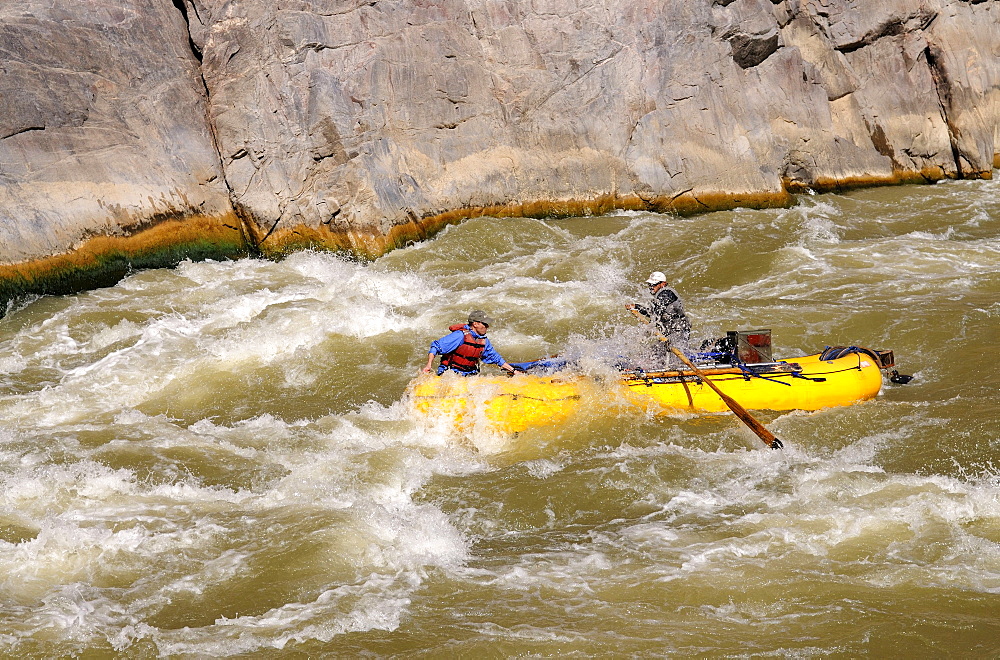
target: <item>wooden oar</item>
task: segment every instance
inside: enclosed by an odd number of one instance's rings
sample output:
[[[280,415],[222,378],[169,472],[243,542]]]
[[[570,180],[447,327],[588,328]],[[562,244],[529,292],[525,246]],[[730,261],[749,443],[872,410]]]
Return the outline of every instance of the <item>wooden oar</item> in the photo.
[[[744,408],[736,401],[724,393],[696,366],[678,349],[672,345],[669,339],[654,328],[654,331],[658,339],[665,343],[670,352],[676,356],[719,396],[735,415],[742,421],[760,438],[763,443],[772,449],[778,449],[783,447],[783,443],[769,431]],[[628,308],[636,318],[645,323],[649,322],[635,308]]]

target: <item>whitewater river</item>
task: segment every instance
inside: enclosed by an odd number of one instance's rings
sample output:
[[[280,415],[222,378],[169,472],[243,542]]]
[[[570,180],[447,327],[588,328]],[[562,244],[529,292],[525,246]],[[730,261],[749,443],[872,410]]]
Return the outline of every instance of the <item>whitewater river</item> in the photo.
[[[318,253],[298,253],[283,261],[204,262],[135,273],[113,288],[25,302],[0,321],[0,654],[6,657],[404,656],[409,657],[769,656],[996,657],[1000,652],[1000,405],[1000,181],[887,188],[803,198],[794,209],[723,212],[688,218],[639,213],[562,220],[478,219],[365,265]],[[683,297],[698,338],[736,329],[771,328],[777,358],[848,344],[894,350],[899,371],[916,376],[907,386],[886,383],[878,399],[848,408],[757,415],[786,445],[769,451],[730,414],[663,418],[597,400],[563,424],[506,437],[475,430],[463,436],[409,413],[403,396],[433,340],[477,307],[496,317],[489,335],[507,359],[517,361],[570,352],[594,360],[642,338],[622,304],[641,296],[650,270],[662,270]]]

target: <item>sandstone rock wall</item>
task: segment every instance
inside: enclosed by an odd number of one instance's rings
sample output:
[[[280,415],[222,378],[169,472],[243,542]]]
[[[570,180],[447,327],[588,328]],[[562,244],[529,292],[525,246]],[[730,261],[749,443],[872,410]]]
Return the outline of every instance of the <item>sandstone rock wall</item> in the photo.
[[[444,219],[481,213],[585,212],[611,207],[699,210],[734,204],[785,204],[788,191],[990,174],[997,121],[997,10],[995,4],[918,0],[884,2],[627,0],[445,0],[417,3],[355,2],[228,3],[215,0],[190,0],[194,42],[203,53],[212,113],[234,201],[252,216],[264,251],[300,242],[341,243],[378,253],[396,229],[403,240]]]
[[[172,3],[159,0],[86,0],[67,2],[35,0],[6,0],[0,4],[0,315],[7,299],[22,291],[65,292],[113,282],[131,267],[173,261],[186,254],[235,254],[244,249],[243,235],[233,209],[207,116],[206,93],[198,61],[191,50],[184,16]]]
[[[428,235],[445,223],[482,214],[572,214],[631,207],[688,212],[718,208],[788,204],[791,193],[858,185],[990,176],[1000,135],[1000,3],[951,0],[244,0],[92,0],[70,3],[2,2],[0,103],[0,278],[30,289],[41,270],[58,274],[81,265],[70,257],[116,249],[125,263],[141,252],[179,258],[194,243],[205,253],[259,249],[267,255],[307,246],[341,248],[367,256]],[[87,242],[93,236],[122,238],[112,249]]]

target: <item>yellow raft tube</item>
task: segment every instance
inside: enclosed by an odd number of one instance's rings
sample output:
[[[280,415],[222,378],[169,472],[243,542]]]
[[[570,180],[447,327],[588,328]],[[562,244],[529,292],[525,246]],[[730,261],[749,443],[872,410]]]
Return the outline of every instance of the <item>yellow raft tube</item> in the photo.
[[[653,372],[625,372],[617,381],[601,383],[590,377],[563,372],[552,375],[478,376],[464,377],[449,373],[442,376],[422,375],[412,381],[407,390],[408,404],[419,414],[447,418],[455,425],[461,427],[478,421],[495,431],[513,433],[533,427],[564,422],[590,395],[619,400],[654,411],[657,415],[724,412],[730,410],[722,399],[691,370]],[[882,385],[881,369],[892,366],[892,352],[863,350],[823,361],[820,353],[763,365],[701,367],[702,373],[722,391],[748,410],[810,410],[849,405],[877,397]]]

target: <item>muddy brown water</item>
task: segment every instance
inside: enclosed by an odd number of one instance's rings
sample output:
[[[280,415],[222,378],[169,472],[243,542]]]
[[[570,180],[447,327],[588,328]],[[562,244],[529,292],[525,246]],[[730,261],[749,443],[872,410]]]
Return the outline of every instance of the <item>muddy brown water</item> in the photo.
[[[997,465],[1000,338],[1000,183],[983,180],[804,197],[794,209],[714,213],[691,218],[635,213],[557,220],[479,218],[363,266],[325,254],[298,253],[283,261],[202,262],[136,273],[112,288],[31,301],[0,320],[0,650],[8,656],[281,657],[378,655],[407,657],[794,656],[992,657],[1000,654],[1000,478]],[[412,417],[402,400],[406,384],[425,360],[428,343],[477,307],[498,319],[489,336],[509,361],[573,353],[587,369],[643,339],[622,303],[636,299],[650,270],[662,270],[683,297],[698,337],[713,337],[732,329],[771,328],[776,357],[791,357],[839,344],[892,350],[910,385],[886,385],[874,401],[846,408],[757,415],[787,445],[783,451],[767,451],[731,414],[661,418],[598,400],[561,425],[503,438],[479,429],[458,438],[444,425]]]

